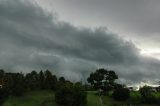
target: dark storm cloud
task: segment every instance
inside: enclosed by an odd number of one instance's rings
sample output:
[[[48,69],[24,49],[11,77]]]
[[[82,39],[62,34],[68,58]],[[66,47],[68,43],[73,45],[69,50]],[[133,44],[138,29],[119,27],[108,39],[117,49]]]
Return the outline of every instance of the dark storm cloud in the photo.
[[[160,1],[158,0],[151,0],[153,1],[147,0],[97,0],[59,0],[61,1],[53,0],[45,0],[48,2],[46,2],[42,0],[37,0],[38,2],[48,4],[48,3],[53,4],[47,6],[51,6],[53,5],[53,9],[54,9],[59,12],[63,15],[70,19],[76,21],[76,19],[80,20],[85,26],[85,22],[92,25],[92,23],[98,23],[100,22],[101,25],[108,25],[113,24],[114,27],[121,29],[121,28],[126,31],[140,34],[139,36],[152,34],[155,33],[159,33],[160,21],[160,14],[159,7]],[[98,20],[99,18],[99,22],[95,21]],[[56,8],[54,8],[55,5]]]
[[[68,23],[59,21],[56,16],[52,15],[44,10],[35,3],[27,2],[23,0],[4,0],[0,2],[0,53],[0,67],[6,69],[10,71],[22,71],[26,72],[34,69],[38,70],[43,69],[47,69],[56,70],[53,72],[60,75],[64,75],[72,79],[81,79],[85,77],[92,71],[94,71],[98,68],[102,67],[106,67],[111,69],[115,69],[119,74],[121,78],[135,82],[145,79],[154,79],[158,78],[157,73],[160,74],[158,70],[160,66],[160,61],[154,59],[141,56],[139,50],[130,42],[124,40],[117,35],[105,28],[98,28],[92,29],[88,28],[76,27]]]
[[[76,25],[89,26],[106,26],[113,31],[117,33],[120,33],[122,37],[125,36],[127,40],[128,39],[132,39],[141,49],[149,50],[148,49],[152,50],[153,49],[159,49],[160,43],[159,44],[160,38],[159,36],[160,32],[160,9],[159,4],[160,6],[160,0],[44,0],[35,0],[38,2],[43,6],[48,9],[57,11],[60,15],[61,19],[68,21]]]

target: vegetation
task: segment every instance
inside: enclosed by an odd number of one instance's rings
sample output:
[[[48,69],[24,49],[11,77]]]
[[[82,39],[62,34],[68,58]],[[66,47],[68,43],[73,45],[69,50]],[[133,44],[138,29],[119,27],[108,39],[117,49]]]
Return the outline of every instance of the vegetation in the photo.
[[[59,106],[86,106],[87,104],[87,100],[86,96],[87,98],[86,92],[78,90],[77,90],[74,88],[61,88],[60,90],[56,91],[55,98],[55,100],[58,105]]]
[[[48,70],[44,71],[41,70],[40,72],[34,71],[25,74],[21,73],[8,73],[3,70],[0,70],[0,106],[3,104],[3,106],[97,106],[101,105],[108,106],[124,104],[138,104],[136,105],[143,104],[150,104],[159,105],[160,103],[160,92],[153,92],[152,88],[147,86],[142,87],[139,91],[129,91],[129,89],[124,85],[122,85],[114,82],[116,81],[114,80],[118,79],[118,75],[113,71],[108,70],[104,69],[99,69],[95,72],[90,74],[90,75],[87,80],[90,85],[88,84],[84,84],[81,82],[72,82],[62,77],[57,78],[57,76],[53,74]]]
[[[151,88],[147,86],[143,86],[145,87],[140,88],[140,93],[142,97],[142,102],[145,103],[152,104],[156,104],[158,101],[156,97],[154,96]]]
[[[87,78],[89,84],[90,83],[93,87],[95,90],[102,89],[103,91],[103,93],[108,92],[114,88],[115,82],[114,84],[115,79],[118,79],[118,77],[114,71],[109,71],[105,69],[97,69],[95,73],[91,73],[88,79]]]
[[[121,88],[114,90],[114,91],[112,95],[115,100],[119,101],[123,101],[127,100],[130,96],[130,92],[129,89],[125,88]]]
[[[27,91],[27,92],[22,95],[24,96],[9,96],[8,98],[3,105],[4,106],[56,106],[54,96],[54,92],[50,90],[37,90],[35,91]]]
[[[6,92],[4,89],[0,89],[0,106],[1,106],[6,99],[8,94]]]

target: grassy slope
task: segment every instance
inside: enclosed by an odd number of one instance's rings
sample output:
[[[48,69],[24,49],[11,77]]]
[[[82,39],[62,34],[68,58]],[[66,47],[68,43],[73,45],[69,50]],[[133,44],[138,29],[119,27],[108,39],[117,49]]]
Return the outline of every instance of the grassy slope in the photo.
[[[54,92],[50,91],[31,91],[33,92],[28,92],[24,94],[24,95],[20,97],[10,96],[6,102],[5,102],[3,106],[40,106],[38,105],[42,106],[40,105],[44,106],[44,104],[44,103],[48,103],[46,104],[45,105],[48,106],[57,106],[55,105],[54,96]],[[95,92],[90,91],[89,93],[88,91],[87,99],[88,103],[87,106],[97,106],[101,105],[99,103],[99,98],[96,94],[95,96]],[[51,101],[53,102],[50,102]]]
[[[10,96],[6,102],[5,102],[3,106],[36,106],[42,104],[44,104],[45,101],[47,104],[48,102],[47,106],[54,106],[53,104],[55,103],[51,102],[49,104],[48,101],[48,100],[53,101],[54,101],[54,92],[50,91],[31,91],[33,92],[28,92],[23,95],[25,96],[19,97]]]
[[[141,97],[139,93],[137,92],[131,92],[130,94],[130,98],[127,100],[122,102],[116,101],[112,98],[110,97],[111,95],[109,97],[107,96],[103,96],[103,98],[102,98],[105,105],[108,106],[114,104],[136,104],[140,103],[140,99]]]
[[[99,99],[100,98],[96,95],[94,94],[97,92],[92,91],[88,91],[87,98],[87,106],[100,106]]]
[[[31,91],[33,92],[28,92],[23,95],[25,96],[20,97],[16,97],[12,96],[8,98],[8,99],[4,104],[3,106],[35,106],[39,105],[41,106],[42,104],[47,106],[57,106],[55,105],[54,96],[54,92],[52,91]],[[110,106],[112,104],[125,104],[134,103],[132,104],[138,103],[140,102],[140,98],[141,98],[140,94],[137,92],[131,92],[130,97],[131,95],[130,99],[124,102],[120,102],[114,101],[111,97],[105,96],[102,97],[103,102],[105,106]],[[87,106],[100,106],[99,96],[95,94],[97,93],[93,91],[88,91],[87,98],[87,102],[88,100]],[[157,93],[153,95],[156,95],[154,96],[160,97],[160,93]]]

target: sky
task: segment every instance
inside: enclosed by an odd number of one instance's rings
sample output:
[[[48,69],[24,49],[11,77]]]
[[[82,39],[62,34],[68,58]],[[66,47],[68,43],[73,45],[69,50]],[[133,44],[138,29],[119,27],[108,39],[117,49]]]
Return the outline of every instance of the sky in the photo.
[[[27,0],[0,0],[0,68],[13,72],[29,72],[32,70],[48,69],[57,75],[62,76],[62,75],[71,80],[85,80],[89,74],[99,68],[105,68],[111,70],[115,70],[119,77],[119,82],[130,85],[144,83],[158,84],[160,72],[160,42],[159,44],[160,36],[160,13],[159,8],[160,0],[85,0]]]

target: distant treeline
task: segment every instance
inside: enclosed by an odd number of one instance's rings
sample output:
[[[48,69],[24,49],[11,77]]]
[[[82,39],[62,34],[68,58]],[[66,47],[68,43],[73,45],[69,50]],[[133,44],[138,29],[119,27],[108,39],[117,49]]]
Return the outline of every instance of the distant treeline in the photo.
[[[130,92],[132,92],[131,90],[124,85],[116,83],[115,80],[118,80],[118,75],[114,72],[116,71],[104,69],[102,68],[103,69],[98,69],[94,72],[91,73],[87,79],[87,80],[89,84],[82,84],[82,82],[72,82],[68,80],[67,80],[63,77],[58,77],[50,72],[49,70],[37,72],[38,71],[33,71],[29,73],[24,74],[22,73],[8,73],[1,69],[0,72],[0,103],[3,103],[6,98],[10,95],[18,96],[22,96],[26,91],[41,90],[51,90],[55,91],[55,101],[58,105],[59,106],[86,106],[87,102],[87,91],[92,91],[90,90],[97,91],[97,93],[96,94],[100,96],[107,96],[112,98],[116,101],[125,101],[129,99],[130,99]],[[138,91],[141,96],[136,100],[140,101],[139,104],[160,104],[160,96],[155,96],[155,95],[151,87],[147,86],[144,86]],[[158,94],[159,90],[157,93]]]
[[[76,82],[74,83],[68,80],[67,80],[63,77],[61,77],[57,78],[57,76],[52,74],[49,70],[37,72],[38,71],[33,71],[29,73],[25,74],[21,73],[8,73],[1,69],[0,72],[0,87],[6,90],[10,95],[14,95],[18,96],[22,95],[25,91],[32,90],[39,90],[43,89],[54,90],[58,89],[63,86],[77,85],[81,86],[85,89],[89,88],[89,85],[82,85],[82,83],[80,82]]]

